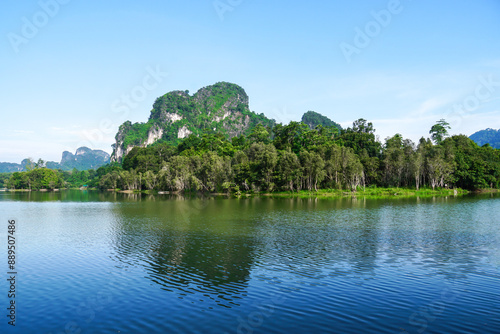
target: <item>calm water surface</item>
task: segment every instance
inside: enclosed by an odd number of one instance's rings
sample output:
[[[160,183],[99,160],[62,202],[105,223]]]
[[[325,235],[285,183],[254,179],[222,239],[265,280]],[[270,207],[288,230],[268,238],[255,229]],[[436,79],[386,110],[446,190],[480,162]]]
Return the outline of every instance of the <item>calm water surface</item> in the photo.
[[[0,332],[33,333],[500,333],[500,196],[493,195],[450,198],[374,200],[362,199],[286,199],[254,198],[250,199],[202,198],[114,194],[69,191],[60,193],[0,193],[0,240],[2,268]],[[14,331],[7,324],[6,242],[8,218],[17,220],[17,325]]]

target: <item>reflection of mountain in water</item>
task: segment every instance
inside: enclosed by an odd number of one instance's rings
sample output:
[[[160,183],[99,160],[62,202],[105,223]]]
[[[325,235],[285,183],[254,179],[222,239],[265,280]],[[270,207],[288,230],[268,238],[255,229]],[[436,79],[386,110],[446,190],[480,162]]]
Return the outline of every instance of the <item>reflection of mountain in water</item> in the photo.
[[[185,198],[181,196],[157,196],[112,194],[117,222],[114,234],[116,242],[116,259],[121,265],[144,269],[146,277],[164,290],[174,292],[180,296],[193,294],[196,299],[210,299],[223,306],[229,306],[248,291],[251,269],[257,279],[280,288],[285,285],[278,283],[287,281],[298,291],[304,287],[337,285],[340,279],[349,284],[370,287],[378,282],[378,288],[385,288],[380,282],[387,281],[402,271],[410,283],[424,273],[428,277],[464,280],[477,270],[477,263],[486,256],[482,248],[490,243],[482,227],[492,226],[484,212],[470,209],[479,207],[477,199],[453,198],[385,200],[346,199],[336,200],[252,198],[244,199]]]
[[[182,197],[177,197],[155,201],[146,201],[134,203],[123,203],[117,206],[119,216],[122,217],[116,231],[116,259],[123,265],[145,268],[147,278],[159,285],[163,290],[175,292],[181,296],[189,294],[200,294],[207,298],[217,301],[219,305],[230,306],[245,293],[253,260],[253,238],[236,233],[237,221],[229,221],[214,214],[213,201],[201,199],[188,200]]]
[[[148,264],[147,271],[151,280],[163,286],[166,290],[179,289],[187,293],[191,291],[218,294],[221,299],[231,300],[235,295],[239,295],[244,289],[249,278],[249,272],[252,262],[251,249],[246,238],[235,237],[220,239],[214,238],[208,235],[182,235],[174,238],[168,237],[163,237],[152,251]]]

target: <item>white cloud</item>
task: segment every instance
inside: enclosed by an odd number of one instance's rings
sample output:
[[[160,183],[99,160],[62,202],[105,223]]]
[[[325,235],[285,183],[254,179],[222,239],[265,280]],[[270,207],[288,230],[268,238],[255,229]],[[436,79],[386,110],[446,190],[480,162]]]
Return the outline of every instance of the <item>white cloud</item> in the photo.
[[[431,114],[435,112],[441,108],[451,104],[453,99],[449,97],[440,96],[442,97],[432,97],[423,101],[415,110],[408,114],[415,117],[422,117]]]
[[[22,130],[12,130],[13,133],[19,135],[23,135],[36,133],[34,131]]]

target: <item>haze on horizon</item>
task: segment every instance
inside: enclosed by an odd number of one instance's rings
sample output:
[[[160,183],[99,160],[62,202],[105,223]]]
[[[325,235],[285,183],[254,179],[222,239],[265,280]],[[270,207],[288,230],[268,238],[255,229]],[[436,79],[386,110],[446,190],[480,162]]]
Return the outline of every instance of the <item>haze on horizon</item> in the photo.
[[[3,79],[0,83],[3,128],[0,137],[0,162],[18,162],[28,157],[59,161],[63,151],[74,152],[80,145],[109,152],[119,125],[126,121],[145,122],[156,98],[172,90],[189,90],[191,94],[203,87],[221,81],[228,81],[242,86],[249,96],[251,110],[284,123],[299,119],[308,110],[319,112],[345,127],[360,117],[372,122],[381,141],[398,133],[417,142],[421,136],[428,137],[430,126],[443,117],[453,126],[450,133],[470,135],[479,130],[500,127],[500,2],[493,0],[470,2],[411,0],[306,3],[214,0],[184,2],[152,0],[142,4],[131,0],[94,3],[66,0],[31,0],[5,4],[0,16],[0,65]]]

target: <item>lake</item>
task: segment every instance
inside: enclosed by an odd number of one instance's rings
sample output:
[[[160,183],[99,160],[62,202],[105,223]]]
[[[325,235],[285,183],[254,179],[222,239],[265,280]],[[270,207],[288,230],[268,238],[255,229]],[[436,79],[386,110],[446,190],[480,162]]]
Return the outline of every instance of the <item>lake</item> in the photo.
[[[500,195],[494,194],[453,197],[391,199],[344,198],[340,199],[207,198],[160,195],[134,195],[85,191],[65,191],[57,193],[0,193],[2,278],[0,332],[29,333],[500,333]],[[16,328],[8,325],[8,291],[7,244],[9,219],[16,220]]]

